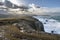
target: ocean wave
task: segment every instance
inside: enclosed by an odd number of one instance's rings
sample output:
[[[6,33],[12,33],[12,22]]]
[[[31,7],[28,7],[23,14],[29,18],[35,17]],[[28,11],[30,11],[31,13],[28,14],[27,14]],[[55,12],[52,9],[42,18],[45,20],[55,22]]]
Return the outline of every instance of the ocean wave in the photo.
[[[41,16],[33,16],[43,23],[45,32],[52,33],[53,32],[55,34],[60,34],[60,22],[52,18],[44,18]]]

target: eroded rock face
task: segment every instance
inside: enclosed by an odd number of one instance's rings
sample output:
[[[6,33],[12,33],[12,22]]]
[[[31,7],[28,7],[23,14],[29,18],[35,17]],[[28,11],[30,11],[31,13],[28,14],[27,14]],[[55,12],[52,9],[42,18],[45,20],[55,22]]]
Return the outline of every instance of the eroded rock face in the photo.
[[[41,32],[41,31],[44,31],[44,26],[43,26],[42,22],[39,21],[39,20],[31,16],[21,16],[18,18],[17,19],[4,19],[4,20],[0,20],[0,24],[2,24],[2,25],[0,25],[0,40],[59,40],[60,39],[60,36],[59,35],[51,34],[50,33]],[[34,32],[32,30],[38,30]],[[28,32],[24,32],[24,31],[28,31]],[[32,31],[31,33],[30,31]],[[23,30],[20,30],[23,29]],[[20,32],[20,31],[22,31]],[[14,25],[15,25],[15,26]],[[38,32],[39,31],[39,32]],[[28,32],[29,32],[29,33]]]
[[[43,22],[41,22],[37,19],[31,16],[20,16],[18,24],[16,26],[20,29],[22,26],[24,29],[31,30],[35,30],[40,31],[44,31],[44,27],[42,23]]]
[[[5,25],[10,24],[16,24],[16,25],[19,30],[22,26],[26,31],[26,29],[29,30],[33,30],[40,31],[44,31],[44,27],[42,23],[43,22],[41,22],[37,19],[32,16],[22,15],[20,15],[19,18],[13,19],[5,19],[0,21],[1,24],[1,21],[3,25],[7,24]]]

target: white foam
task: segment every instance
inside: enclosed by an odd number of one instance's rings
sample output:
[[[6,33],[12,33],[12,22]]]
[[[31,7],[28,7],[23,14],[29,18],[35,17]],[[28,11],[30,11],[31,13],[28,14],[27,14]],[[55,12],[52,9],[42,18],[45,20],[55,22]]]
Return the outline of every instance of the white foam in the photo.
[[[52,19],[44,18],[40,17],[42,18],[38,17],[34,17],[36,18],[43,23],[45,31],[46,32],[51,33],[51,31],[54,31],[54,34],[60,34],[60,22],[56,21],[58,20]]]

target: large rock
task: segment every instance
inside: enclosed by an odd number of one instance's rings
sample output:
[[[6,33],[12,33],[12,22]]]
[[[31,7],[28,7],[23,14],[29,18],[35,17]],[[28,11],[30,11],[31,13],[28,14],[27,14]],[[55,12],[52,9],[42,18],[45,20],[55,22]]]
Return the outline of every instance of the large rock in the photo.
[[[1,19],[0,22],[1,26],[3,24],[11,24],[18,23],[17,26],[20,30],[20,27],[23,27],[25,29],[32,30],[33,29],[39,31],[44,31],[44,27],[42,23],[43,22],[41,22],[37,19],[32,16],[23,15],[19,15],[21,16],[11,19]],[[1,25],[1,23],[2,23],[2,24]]]
[[[27,29],[34,29],[38,31],[44,31],[44,27],[42,23],[43,22],[41,22],[37,19],[32,16],[28,16],[24,15],[19,17],[19,22],[17,26],[19,27],[17,28],[23,27]]]

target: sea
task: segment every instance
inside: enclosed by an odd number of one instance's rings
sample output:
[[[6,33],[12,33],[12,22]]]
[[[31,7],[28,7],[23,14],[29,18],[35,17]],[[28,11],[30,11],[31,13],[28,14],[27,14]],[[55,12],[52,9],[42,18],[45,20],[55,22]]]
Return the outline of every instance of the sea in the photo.
[[[49,33],[60,34],[60,16],[54,16],[47,15],[43,16],[32,16],[36,18],[43,23],[45,32]]]
[[[54,34],[60,34],[60,16],[57,15],[57,16],[51,16],[51,15],[39,15],[38,17],[37,15],[33,16],[35,18],[42,22],[44,26],[44,30],[45,30],[45,32],[47,32],[47,33],[52,33],[52,30]],[[6,18],[9,17],[9,15],[8,16],[7,15],[0,15],[0,18]],[[10,15],[11,16],[11,15]]]

